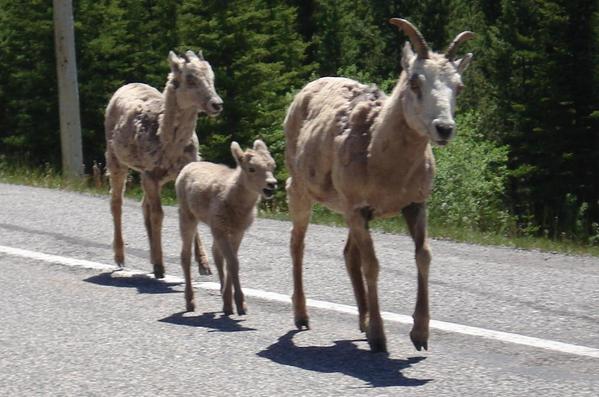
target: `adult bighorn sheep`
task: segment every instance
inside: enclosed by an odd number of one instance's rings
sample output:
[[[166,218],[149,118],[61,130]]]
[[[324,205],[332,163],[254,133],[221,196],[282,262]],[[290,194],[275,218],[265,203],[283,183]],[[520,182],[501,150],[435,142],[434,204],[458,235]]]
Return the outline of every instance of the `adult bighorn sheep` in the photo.
[[[111,187],[111,209],[114,225],[114,240],[113,245],[115,262],[120,266],[124,266],[124,246],[122,234],[122,205],[126,179],[129,168],[140,172],[143,191],[142,209],[150,246],[154,274],[156,278],[164,278],[164,270],[161,237],[163,214],[160,199],[161,187],[167,182],[174,180],[182,168],[188,163],[200,160],[198,142],[195,131],[199,111],[215,117],[222,111],[223,101],[215,91],[213,70],[200,51],[197,55],[192,51],[187,51],[181,58],[171,51],[168,57],[171,70],[163,93],[148,85],[140,83],[127,84],[118,89],[112,97],[107,107],[105,117],[106,149],[106,161]],[[201,274],[211,274],[199,236],[195,236],[195,252]]]
[[[377,287],[379,268],[368,226],[370,220],[377,217],[388,217],[402,212],[414,241],[418,274],[418,290],[411,339],[417,350],[428,349],[429,323],[428,276],[431,253],[427,242],[425,201],[431,192],[435,166],[431,143],[441,146],[446,145],[455,133],[454,111],[455,97],[463,87],[461,76],[472,58],[472,53],[456,60],[455,55],[460,42],[473,38],[473,32],[461,32],[443,54],[432,52],[421,34],[408,20],[394,18],[389,21],[402,30],[410,38],[415,54],[407,41],[403,49],[401,63],[403,70],[390,98],[375,87],[344,78],[322,78],[309,83],[297,94],[289,108],[284,122],[286,141],[285,161],[290,175],[286,186],[290,213],[293,224],[290,241],[294,283],[293,302],[295,322],[298,329],[309,326],[302,276],[304,240],[313,204],[318,202],[343,215],[350,229],[344,251],[345,262],[352,284],[359,312],[360,331],[366,331],[371,351],[386,351],[386,341],[379,306]]]

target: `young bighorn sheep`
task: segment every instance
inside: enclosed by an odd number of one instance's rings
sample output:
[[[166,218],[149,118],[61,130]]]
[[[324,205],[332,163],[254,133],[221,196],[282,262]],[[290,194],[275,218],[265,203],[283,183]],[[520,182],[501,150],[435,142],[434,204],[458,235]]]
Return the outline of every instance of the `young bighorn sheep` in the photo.
[[[218,271],[223,299],[223,310],[226,315],[232,314],[232,287],[235,288],[234,297],[238,315],[247,313],[239,278],[239,263],[237,253],[245,231],[253,222],[260,197],[271,198],[276,187],[276,180],[273,175],[275,163],[263,141],[256,140],[252,148],[243,152],[237,142],[231,143],[231,152],[237,164],[235,170],[223,165],[203,161],[191,163],[184,167],[175,183],[179,207],[179,221],[182,240],[181,261],[185,279],[185,298],[187,311],[195,311],[190,267],[192,242],[199,220],[209,226],[213,237],[212,250],[215,264]],[[226,259],[226,269],[222,264]]]
[[[107,149],[106,160],[111,188],[111,209],[114,225],[114,240],[113,245],[115,262],[120,266],[124,266],[124,246],[122,234],[122,205],[125,182],[129,168],[140,172],[144,196],[142,202],[143,215],[150,245],[152,263],[155,277],[162,278],[164,274],[161,234],[163,215],[160,199],[161,187],[167,182],[174,180],[182,168],[188,163],[199,160],[199,146],[195,131],[199,111],[215,117],[222,111],[223,102],[214,89],[214,74],[209,63],[201,55],[188,50],[181,58],[171,51],[168,57],[171,70],[163,93],[148,85],[140,83],[128,84],[118,89],[112,97],[106,109],[105,128]],[[196,258],[201,274],[211,274],[201,242],[198,236],[195,241]]]
[[[431,192],[435,165],[430,143],[445,146],[455,133],[454,111],[455,97],[462,88],[461,75],[469,64],[472,53],[455,61],[456,51],[461,42],[474,37],[470,31],[459,34],[444,54],[432,53],[420,32],[406,20],[394,18],[389,21],[400,28],[410,38],[415,54],[407,41],[403,49],[401,62],[403,70],[390,98],[376,88],[345,78],[322,78],[308,84],[299,92],[290,106],[284,123],[286,139],[286,164],[291,177],[286,181],[290,214],[293,224],[290,243],[293,266],[294,293],[293,300],[295,323],[298,328],[309,327],[302,277],[304,241],[313,203],[318,202],[343,215],[350,229],[344,252],[345,263],[352,283],[359,312],[359,328],[365,331],[372,351],[386,351],[386,341],[379,306],[377,287],[379,267],[368,228],[369,221],[376,217],[390,217],[401,211],[406,219],[415,247],[418,272],[418,290],[411,339],[417,349],[427,348],[429,329],[428,273],[431,256],[427,241],[425,201]]]

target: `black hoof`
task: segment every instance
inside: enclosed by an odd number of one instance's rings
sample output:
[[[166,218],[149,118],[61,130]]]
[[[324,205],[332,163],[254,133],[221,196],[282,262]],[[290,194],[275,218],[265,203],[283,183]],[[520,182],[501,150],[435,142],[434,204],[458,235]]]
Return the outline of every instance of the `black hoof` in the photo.
[[[193,303],[189,304],[187,304],[186,307],[187,312],[194,312],[195,310],[195,304]]]
[[[306,319],[300,319],[295,321],[296,328],[299,330],[305,329],[310,330],[309,321],[306,317]]]
[[[156,279],[160,279],[164,278],[164,271],[154,271],[154,275]]]
[[[419,341],[415,340],[412,336],[410,336],[411,340],[415,347],[417,351],[421,351],[423,347],[426,352],[428,349],[428,342],[426,341]]]
[[[199,274],[202,275],[211,275],[212,273],[210,268],[208,265],[204,266],[200,264],[198,267]]]
[[[234,314],[233,310],[231,309],[224,309],[223,307],[223,312],[225,316],[229,316]]]

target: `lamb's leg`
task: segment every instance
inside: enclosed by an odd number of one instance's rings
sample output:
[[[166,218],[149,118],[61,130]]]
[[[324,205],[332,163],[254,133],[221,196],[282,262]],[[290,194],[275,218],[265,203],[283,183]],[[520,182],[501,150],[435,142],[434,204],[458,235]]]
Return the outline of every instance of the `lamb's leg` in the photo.
[[[293,224],[291,233],[290,244],[290,248],[293,266],[293,274],[294,290],[292,299],[293,303],[295,324],[298,329],[304,328],[309,329],[309,319],[306,307],[306,301],[303,284],[303,264],[304,242],[305,236],[311,215],[312,201],[294,182],[292,178],[288,178],[286,186],[289,209],[289,213]]]
[[[234,287],[234,298],[238,314],[242,315],[246,314],[247,309],[245,305],[243,292],[240,284],[239,273],[239,263],[237,255],[237,251],[242,235],[229,236],[224,232],[214,230],[213,235],[219,251],[221,252],[226,262],[225,283],[225,287],[223,295],[223,310],[227,315],[232,313],[232,290]]]
[[[372,352],[386,352],[386,340],[379,306],[377,281],[378,283],[379,264],[375,254],[373,243],[368,228],[368,223],[372,217],[371,210],[367,209],[360,209],[353,212],[347,216],[347,222],[350,228],[350,234],[359,251],[367,289],[368,318],[367,333],[368,341]]]
[[[233,282],[233,285],[235,289],[234,294],[234,298],[238,314],[243,315],[247,314],[247,307],[245,301],[244,295],[240,284],[239,273],[239,268],[238,253],[241,242],[243,238],[244,232],[240,231],[231,236],[231,244],[233,251],[234,258],[236,259],[236,266],[231,267],[227,266],[230,270]]]
[[[195,259],[198,264],[198,270],[201,275],[210,275],[212,274],[209,266],[209,262],[203,246],[203,244],[199,236],[199,231],[196,231],[194,242],[194,247]]]
[[[238,268],[238,264],[237,259],[233,252],[233,249],[226,232],[212,229],[212,232],[214,243],[226,262],[226,269],[222,269],[223,276],[221,279],[221,287],[223,303],[223,311],[225,315],[229,315],[233,314],[232,302],[233,300],[233,284],[234,280],[232,272],[233,268]]]
[[[427,351],[428,345],[430,315],[429,311],[428,288],[428,277],[431,258],[431,253],[427,239],[427,220],[426,207],[425,203],[413,203],[402,210],[415,245],[415,257],[418,270],[418,288],[417,297],[414,314],[413,313],[414,324],[410,334],[411,339],[418,352],[423,348]]]
[[[366,294],[361,266],[360,253],[357,246],[353,241],[351,233],[349,233],[344,251],[344,256],[347,270],[353,287],[354,293],[358,308],[359,314],[359,327],[360,331],[365,332],[366,330],[366,318],[368,310],[366,299]]]
[[[106,153],[107,162],[107,166],[109,166],[109,173],[111,200],[111,211],[113,219],[114,231],[113,249],[114,251],[114,260],[118,266],[123,267],[124,265],[124,243],[122,233],[122,212],[123,196],[125,188],[125,184],[127,175],[127,169],[118,166],[115,159],[110,160],[110,154]]]
[[[142,185],[144,192],[144,200],[147,200],[149,210],[149,214],[151,234],[148,236],[150,244],[151,260],[154,270],[154,274],[156,278],[164,278],[164,271],[163,258],[161,244],[161,229],[164,215],[160,199],[160,189],[161,189],[159,181],[144,173],[141,179]]]
[[[191,214],[180,208],[179,213],[179,223],[182,242],[181,257],[181,264],[185,279],[185,291],[186,311],[195,311],[194,294],[192,286],[191,269],[191,252],[194,239],[196,232],[197,223]]]
[[[215,264],[218,274],[221,287],[221,294],[224,294],[225,279],[223,258],[222,254],[218,248],[216,242],[213,242],[212,248],[212,252]]]

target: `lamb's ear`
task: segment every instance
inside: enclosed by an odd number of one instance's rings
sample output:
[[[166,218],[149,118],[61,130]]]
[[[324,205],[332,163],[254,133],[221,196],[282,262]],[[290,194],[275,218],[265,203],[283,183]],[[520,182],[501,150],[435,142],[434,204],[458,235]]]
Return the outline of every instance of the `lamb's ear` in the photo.
[[[268,149],[266,145],[262,140],[258,139],[256,140],[255,140],[253,145],[253,149],[257,151],[263,151],[268,152]]]
[[[197,55],[197,56],[200,60],[205,61],[205,58],[204,58],[202,50],[198,50]]]
[[[402,54],[401,63],[403,70],[408,71],[411,60],[415,57],[415,53],[412,49],[410,42],[406,41],[402,50]]]
[[[242,164],[244,153],[239,144],[235,141],[234,140],[231,144],[231,152],[237,164],[240,165]]]
[[[177,73],[181,72],[181,66],[184,61],[180,58],[172,51],[170,51],[168,57],[169,64],[172,72]]]
[[[458,73],[461,74],[466,70],[469,65],[469,64],[472,59],[473,55],[472,53],[467,53],[464,57],[460,59],[455,61],[457,68]]]

